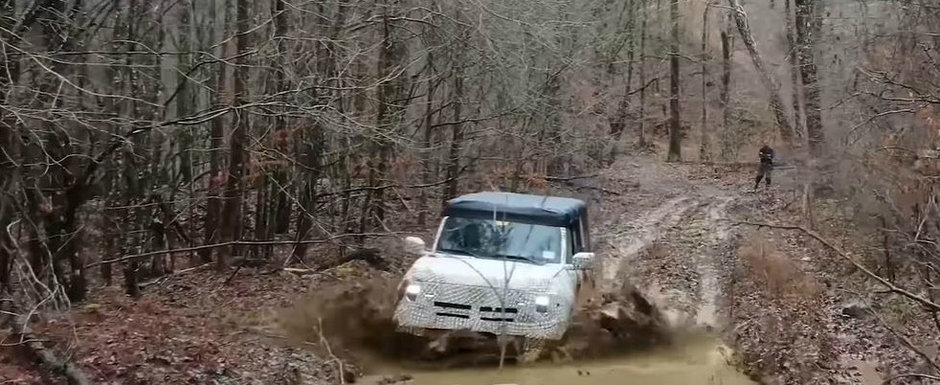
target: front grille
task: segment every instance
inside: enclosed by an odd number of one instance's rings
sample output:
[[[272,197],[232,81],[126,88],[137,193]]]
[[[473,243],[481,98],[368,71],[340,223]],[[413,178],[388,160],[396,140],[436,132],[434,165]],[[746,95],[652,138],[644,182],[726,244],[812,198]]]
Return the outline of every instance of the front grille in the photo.
[[[487,306],[481,306],[478,311],[481,313],[480,320],[490,322],[514,322],[515,318],[503,317],[495,317],[504,314],[519,314],[519,308],[506,308]],[[470,305],[448,302],[434,301],[433,305],[440,308],[470,311],[474,308]],[[471,315],[464,313],[442,312],[436,312],[435,315],[442,317],[446,317],[464,319],[469,319]],[[491,314],[493,316],[486,316]]]
[[[551,307],[547,313],[536,313],[532,303],[532,298],[542,292],[534,290],[522,290],[428,282],[422,284],[422,294],[412,301],[402,300],[396,310],[395,318],[402,330],[411,328],[441,330],[453,330],[457,329],[491,333],[502,333],[538,338],[557,339],[562,336],[570,321],[566,307]]]
[[[471,310],[471,306],[470,305],[462,304],[447,302],[435,301],[434,306],[451,309],[470,310]]]
[[[481,313],[482,312],[505,313],[509,313],[514,314],[518,313],[518,309],[516,308],[505,308],[505,311],[504,309],[499,307],[494,307],[484,306],[480,308]]]
[[[469,319],[469,316],[467,315],[451,313],[439,312],[435,313],[437,316],[448,317],[464,319]]]

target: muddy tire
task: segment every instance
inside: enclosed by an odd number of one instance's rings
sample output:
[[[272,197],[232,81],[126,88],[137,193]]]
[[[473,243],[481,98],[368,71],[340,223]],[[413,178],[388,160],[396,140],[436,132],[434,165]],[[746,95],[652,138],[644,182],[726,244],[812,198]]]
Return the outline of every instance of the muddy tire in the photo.
[[[522,364],[527,364],[535,362],[541,357],[547,345],[547,341],[539,339],[526,339],[523,350],[518,356],[517,361]]]

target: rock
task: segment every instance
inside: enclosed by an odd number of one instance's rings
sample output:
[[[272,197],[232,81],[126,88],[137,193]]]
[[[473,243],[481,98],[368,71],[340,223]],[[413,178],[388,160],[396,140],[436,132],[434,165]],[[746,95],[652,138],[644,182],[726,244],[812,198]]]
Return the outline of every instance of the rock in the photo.
[[[872,311],[870,307],[866,304],[861,301],[850,301],[842,304],[841,314],[845,317],[853,318],[862,319],[866,318],[872,315]]]

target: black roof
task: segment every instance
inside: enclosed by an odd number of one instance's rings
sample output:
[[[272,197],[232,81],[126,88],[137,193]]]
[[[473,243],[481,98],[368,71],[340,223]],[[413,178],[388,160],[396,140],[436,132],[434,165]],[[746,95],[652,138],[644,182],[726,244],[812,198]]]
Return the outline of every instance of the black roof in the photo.
[[[580,217],[585,215],[587,211],[586,203],[578,199],[559,197],[500,192],[481,192],[464,195],[448,201],[443,211],[444,216],[480,218],[495,218],[501,220],[557,226],[566,226],[576,223]]]

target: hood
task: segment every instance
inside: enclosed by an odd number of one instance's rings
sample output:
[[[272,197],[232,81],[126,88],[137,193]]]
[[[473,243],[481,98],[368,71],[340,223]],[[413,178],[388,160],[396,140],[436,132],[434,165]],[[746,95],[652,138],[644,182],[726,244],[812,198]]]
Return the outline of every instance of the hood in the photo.
[[[487,287],[501,287],[505,285],[510,289],[543,292],[550,292],[559,293],[574,290],[574,282],[571,272],[565,269],[563,265],[555,264],[537,265],[532,263],[468,257],[445,254],[437,254],[419,258],[414,264],[408,274],[410,279],[425,282],[445,283]],[[509,277],[509,283],[505,282],[505,277]]]

